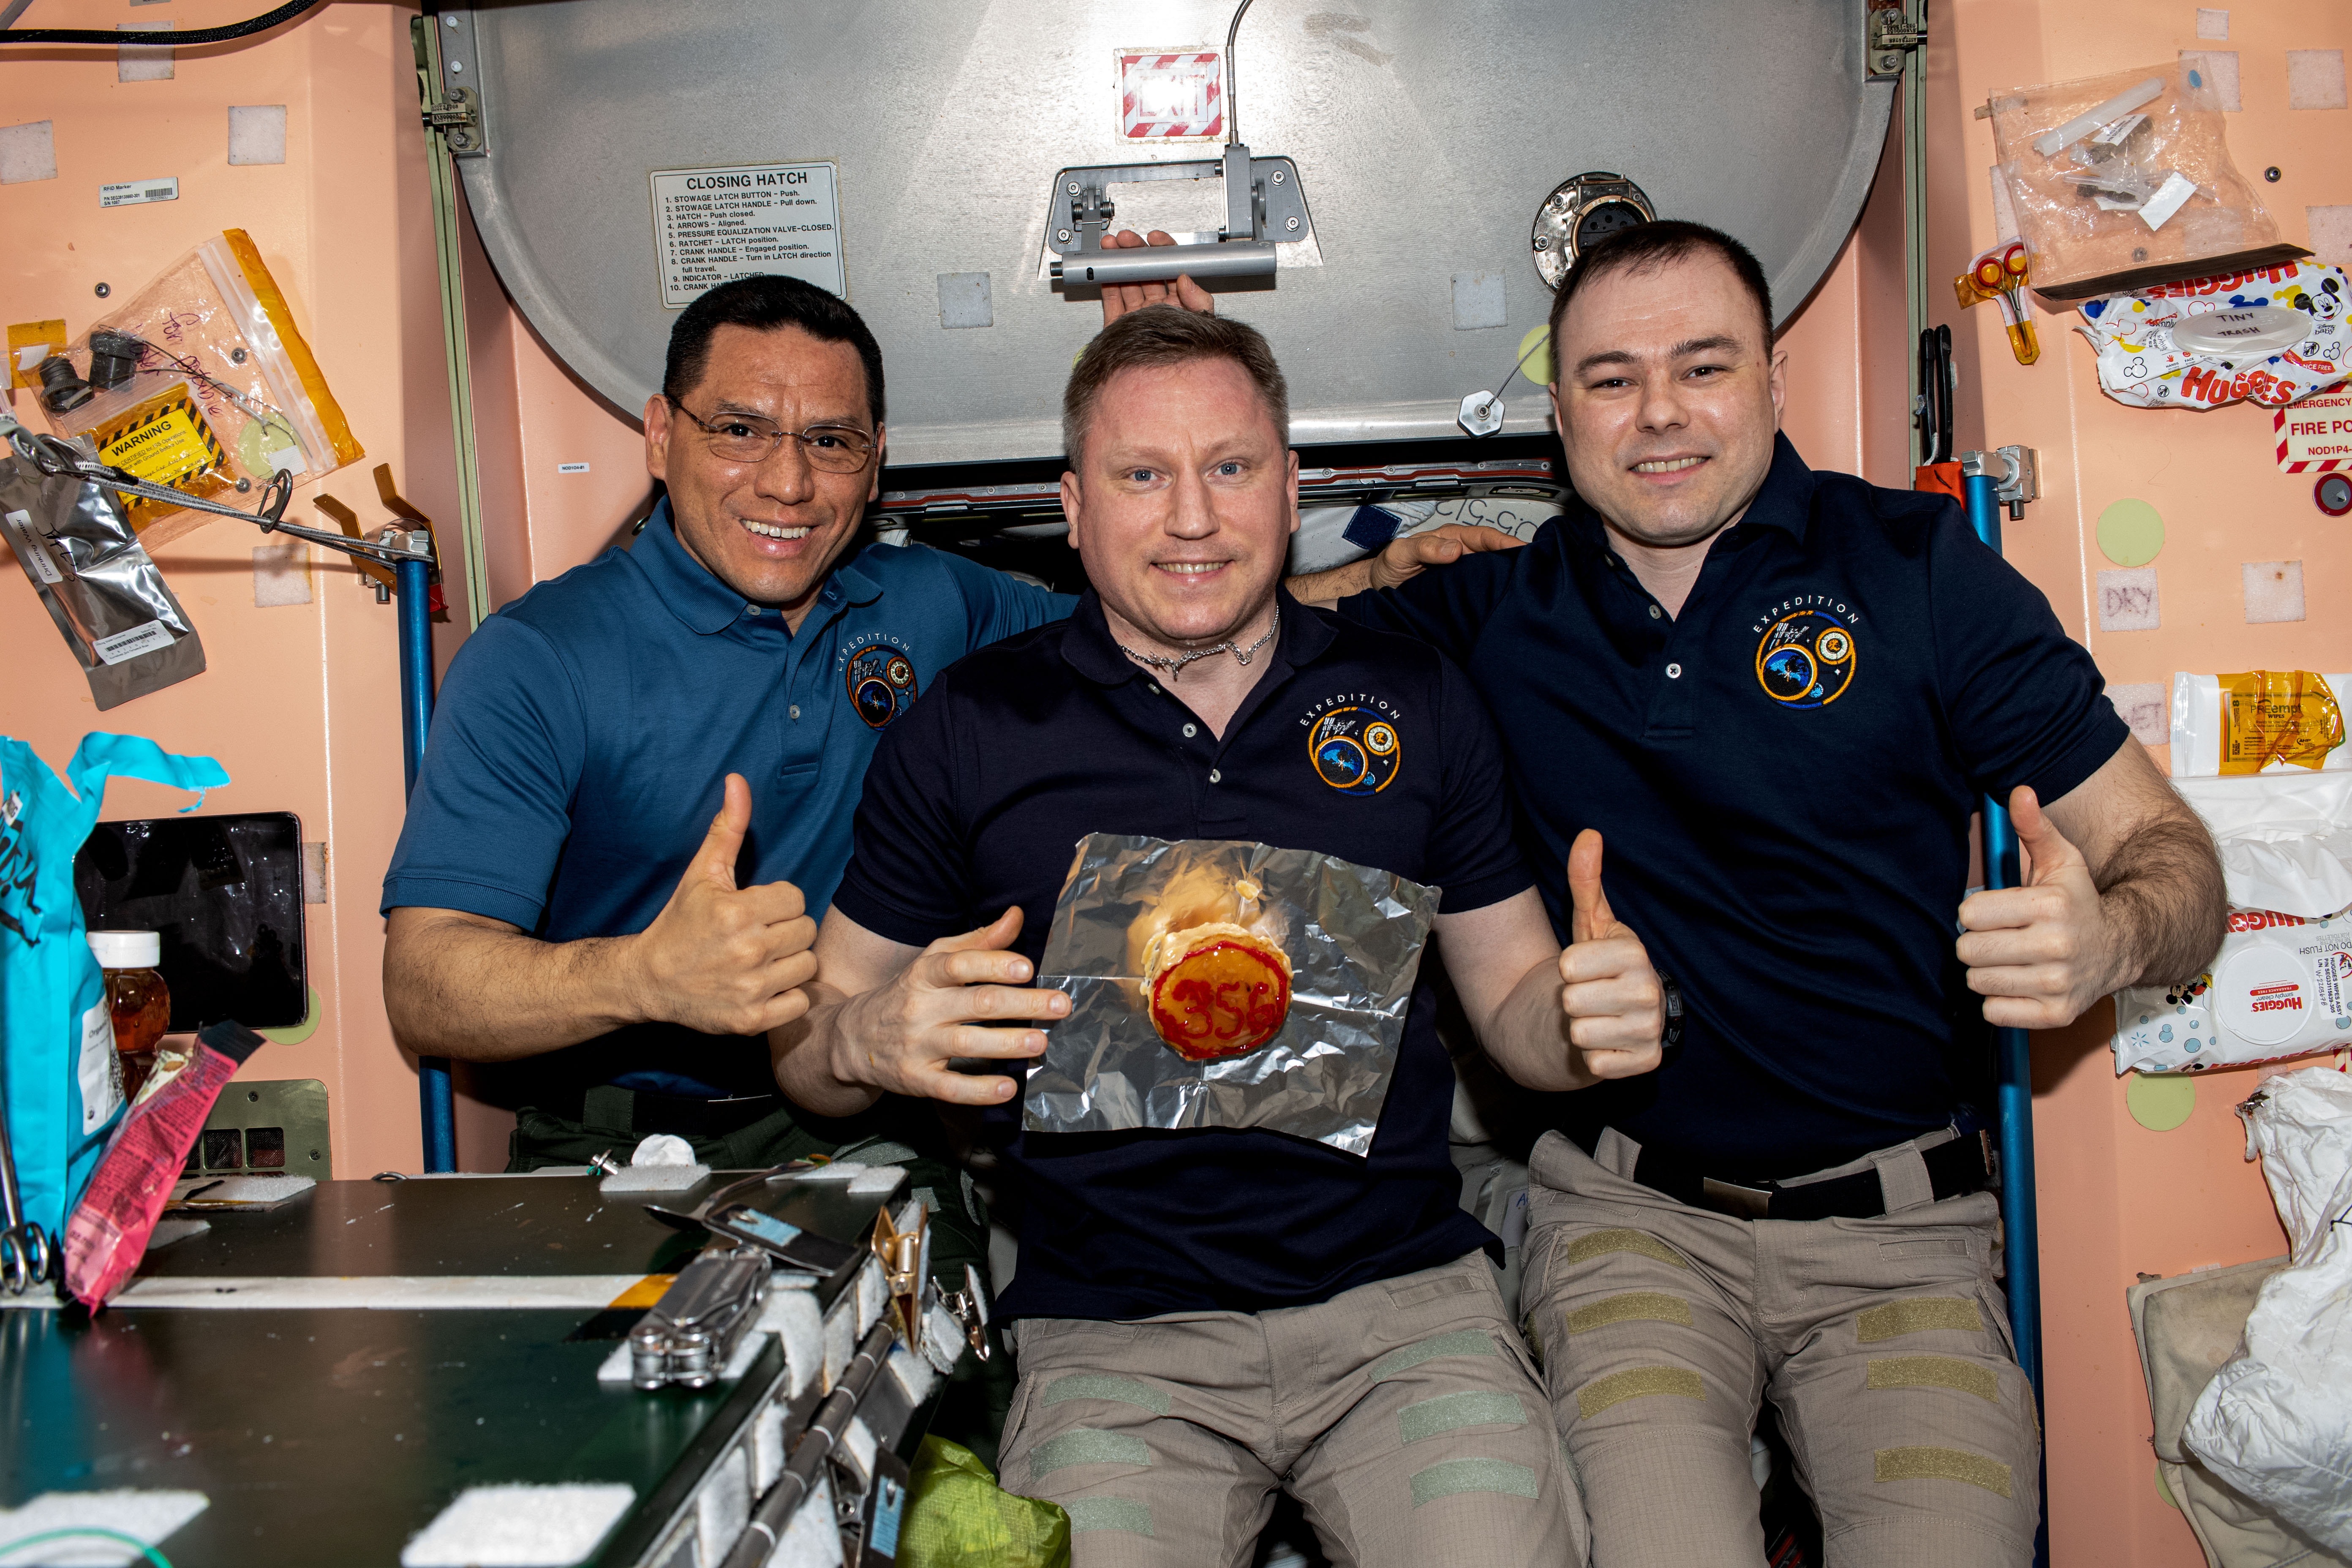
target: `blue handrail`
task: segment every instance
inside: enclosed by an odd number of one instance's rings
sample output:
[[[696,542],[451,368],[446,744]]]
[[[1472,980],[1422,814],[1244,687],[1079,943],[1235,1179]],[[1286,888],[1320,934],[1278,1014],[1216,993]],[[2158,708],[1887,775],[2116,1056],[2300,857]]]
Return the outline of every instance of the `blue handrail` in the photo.
[[[412,795],[421,769],[434,702],[434,687],[430,630],[430,583],[427,564],[420,561],[399,561],[394,567],[405,790]],[[419,1088],[425,1169],[429,1173],[455,1171],[454,1100],[447,1058],[419,1058]]]

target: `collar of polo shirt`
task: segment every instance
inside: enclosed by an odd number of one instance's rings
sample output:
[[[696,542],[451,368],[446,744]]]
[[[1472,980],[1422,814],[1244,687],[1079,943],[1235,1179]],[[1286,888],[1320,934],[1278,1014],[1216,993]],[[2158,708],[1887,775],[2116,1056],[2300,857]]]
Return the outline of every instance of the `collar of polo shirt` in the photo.
[[[631,550],[667,608],[689,629],[705,636],[718,633],[743,619],[747,601],[688,553],[677,533],[667,497],[659,502]],[[879,599],[883,591],[879,583],[853,566],[846,556],[829,572],[818,597],[828,608],[843,604],[860,608]]]

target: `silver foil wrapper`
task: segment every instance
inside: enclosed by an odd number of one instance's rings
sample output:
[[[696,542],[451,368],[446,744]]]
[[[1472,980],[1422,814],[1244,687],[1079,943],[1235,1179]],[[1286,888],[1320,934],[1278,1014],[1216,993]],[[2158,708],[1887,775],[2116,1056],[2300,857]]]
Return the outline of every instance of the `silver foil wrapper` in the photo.
[[[1026,1078],[1024,1126],[1030,1131],[1064,1132],[1218,1127],[1269,1130],[1311,1140],[1360,1157],[1369,1152],[1394,1070],[1404,1019],[1442,889],[1322,854],[1234,841],[1182,841],[1096,834],[1081,841],[1053,917],[1038,982],[1072,996],[1071,1015],[1047,1030],[1048,1047]],[[1271,1041],[1244,1056],[1208,1062],[1187,1061],[1160,1037],[1149,1017],[1136,942],[1172,888],[1203,883],[1254,882],[1261,891],[1249,928],[1282,947],[1293,968],[1292,1001],[1284,1026]]]
[[[120,497],[103,485],[72,477],[43,476],[25,456],[0,445],[0,514],[7,542],[88,678],[97,709],[103,710],[204,672],[206,664],[200,640],[173,594],[128,522]]]

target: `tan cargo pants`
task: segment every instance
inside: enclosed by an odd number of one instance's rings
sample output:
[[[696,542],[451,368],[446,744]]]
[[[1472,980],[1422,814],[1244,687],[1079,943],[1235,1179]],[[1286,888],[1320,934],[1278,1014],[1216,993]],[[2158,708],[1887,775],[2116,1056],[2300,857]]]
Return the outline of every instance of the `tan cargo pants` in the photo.
[[[1062,1503],[1072,1518],[1074,1568],[1246,1568],[1280,1489],[1295,1496],[1337,1568],[1574,1568],[1586,1561],[1584,1521],[1532,1363],[1507,1317],[1486,1256],[1475,1252],[1448,1266],[1355,1289],[1318,1305],[1258,1312],[1182,1312],[1135,1322],[1026,1319],[1013,1328],[1020,1373],[1002,1449],[1006,1489]]]
[[[2031,1563],[2038,1510],[2040,1435],[2032,1391],[2012,1356],[2003,1297],[1991,1274],[1999,1207],[1989,1193],[1933,1201],[1916,1157],[1886,1182],[1926,1200],[1877,1218],[1753,1222],[1685,1205],[1629,1179],[1633,1145],[1609,1132],[1600,1146],[1612,1171],[1554,1131],[1534,1152],[1522,1304],[1591,1521],[1594,1568],[1664,1568],[1760,1563],[1765,1550],[1748,1449],[1762,1397],[1773,1400],[1802,1483],[1821,1516],[1828,1568],[1990,1568]]]

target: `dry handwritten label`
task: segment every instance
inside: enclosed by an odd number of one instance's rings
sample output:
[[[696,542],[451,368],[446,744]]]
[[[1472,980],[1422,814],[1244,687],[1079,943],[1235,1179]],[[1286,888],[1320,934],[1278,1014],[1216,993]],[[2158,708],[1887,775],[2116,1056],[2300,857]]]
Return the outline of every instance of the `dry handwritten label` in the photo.
[[[2274,760],[2314,770],[2322,767],[2329,752],[2345,741],[2344,722],[2337,700],[2324,676],[2310,671],[2255,671],[2218,675],[2224,715],[2220,773],[2224,775],[2256,773]]]
[[[183,384],[178,384],[127,411],[95,432],[101,460],[151,483],[171,487],[195,496],[208,496],[229,487],[224,473],[227,462],[220,442]],[[136,530],[173,509],[163,503],[126,496],[124,500],[131,524]]]

